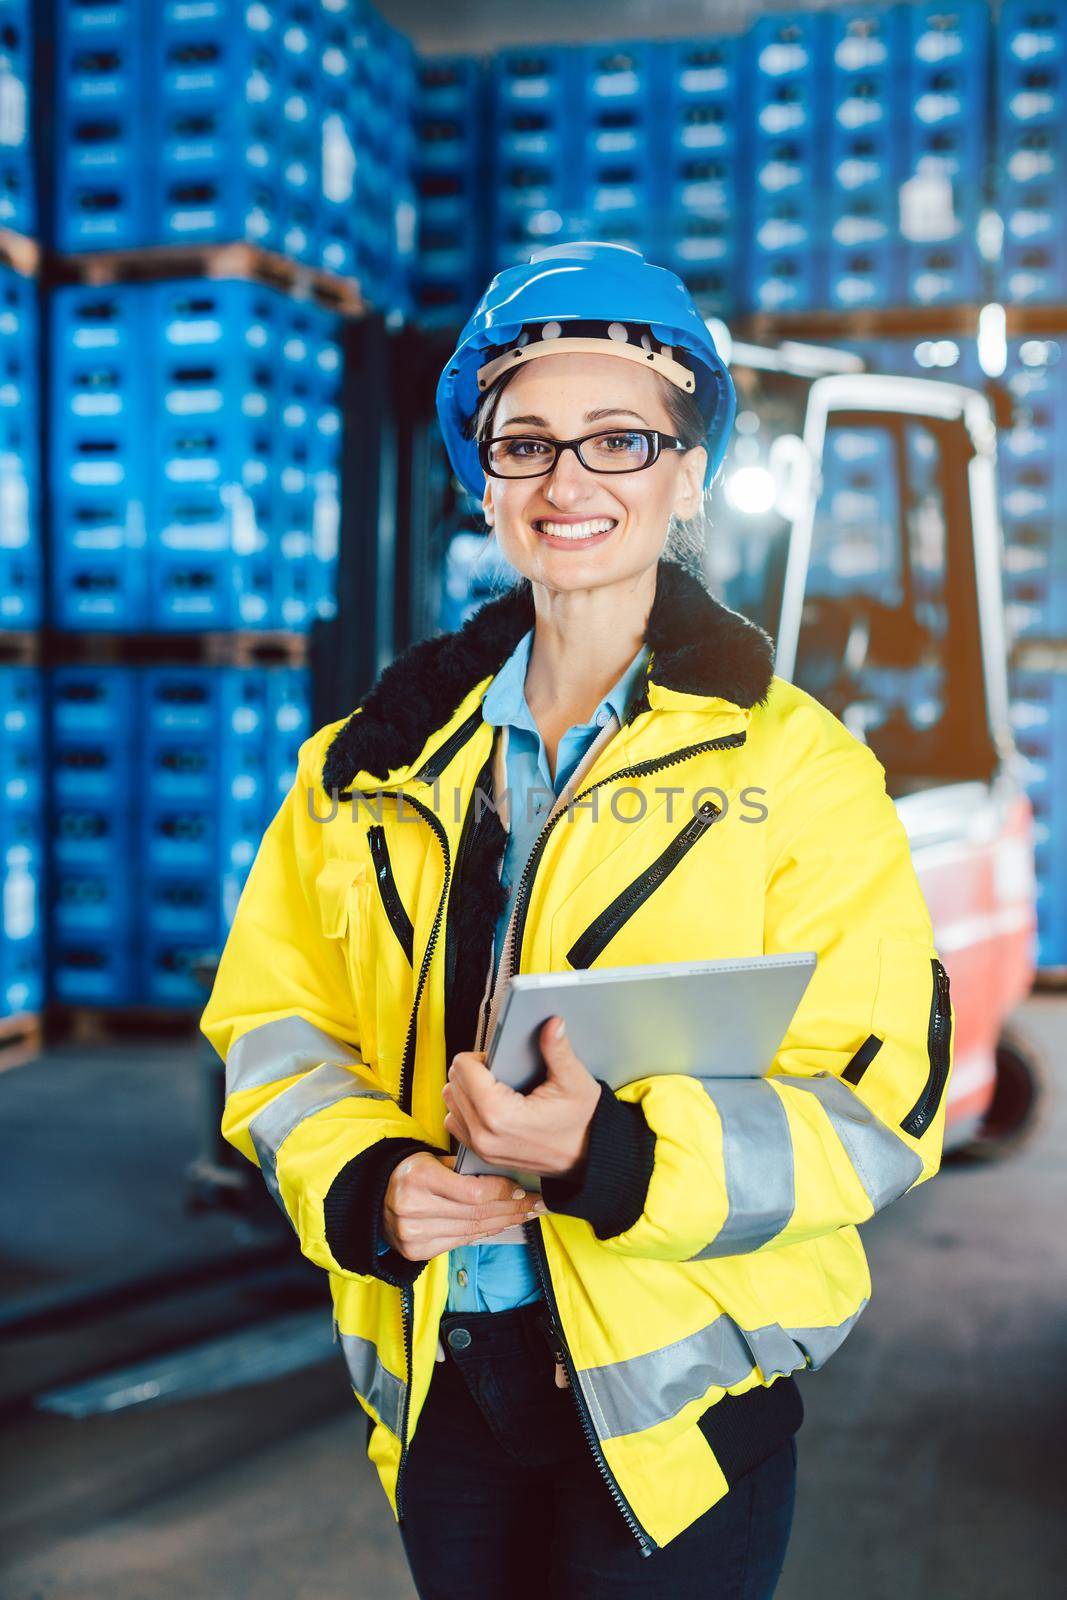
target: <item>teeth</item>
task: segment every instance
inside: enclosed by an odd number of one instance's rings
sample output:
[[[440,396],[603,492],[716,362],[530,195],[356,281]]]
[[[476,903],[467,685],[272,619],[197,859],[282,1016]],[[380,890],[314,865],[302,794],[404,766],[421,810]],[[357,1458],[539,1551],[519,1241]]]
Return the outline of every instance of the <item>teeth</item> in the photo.
[[[554,537],[577,539],[587,538],[593,535],[608,531],[615,526],[615,519],[603,518],[576,523],[559,523],[541,519],[536,524],[540,531]]]

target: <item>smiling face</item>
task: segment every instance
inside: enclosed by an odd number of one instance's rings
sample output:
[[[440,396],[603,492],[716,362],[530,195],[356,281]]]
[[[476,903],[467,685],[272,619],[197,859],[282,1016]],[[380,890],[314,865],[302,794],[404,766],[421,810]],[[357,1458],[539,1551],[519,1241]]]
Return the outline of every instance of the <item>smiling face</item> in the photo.
[[[655,566],[661,555],[672,513],[684,518],[693,515],[701,500],[706,451],[700,446],[685,452],[664,450],[652,466],[637,472],[608,474],[586,470],[573,451],[561,452],[551,473],[541,477],[517,479],[487,478],[482,507],[507,561],[525,576],[554,590],[589,588],[625,581]],[[510,378],[498,400],[490,431],[493,437],[512,435],[568,439],[613,429],[647,428],[677,435],[664,395],[664,379],[637,364],[608,354],[559,353],[537,358]]]

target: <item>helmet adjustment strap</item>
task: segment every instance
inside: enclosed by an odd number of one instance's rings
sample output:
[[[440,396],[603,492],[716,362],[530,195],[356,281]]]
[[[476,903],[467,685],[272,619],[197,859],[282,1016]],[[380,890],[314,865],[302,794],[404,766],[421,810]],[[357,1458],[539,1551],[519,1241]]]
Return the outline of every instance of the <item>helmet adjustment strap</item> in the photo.
[[[695,390],[695,374],[671,355],[610,337],[569,337],[562,334],[555,337],[543,338],[512,347],[478,368],[476,374],[479,392],[485,391],[503,372],[542,356],[560,353],[607,354],[623,358],[652,368],[681,390],[692,394]]]

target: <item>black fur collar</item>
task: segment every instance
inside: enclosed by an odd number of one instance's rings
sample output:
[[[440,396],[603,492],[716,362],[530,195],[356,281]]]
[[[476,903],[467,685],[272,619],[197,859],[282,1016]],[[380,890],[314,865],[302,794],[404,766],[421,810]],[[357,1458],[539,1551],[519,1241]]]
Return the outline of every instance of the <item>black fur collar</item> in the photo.
[[[323,769],[323,790],[344,789],[361,769],[384,781],[389,771],[412,763],[433,731],[443,726],[476,682],[496,673],[535,618],[531,583],[525,577],[497,599],[487,602],[460,629],[415,643],[388,665],[360,703],[361,715],[350,717],[329,746]],[[700,577],[677,562],[659,560],[656,591],[644,637],[654,654],[649,675],[656,683],[679,692],[722,698],[747,709],[765,700],[773,673],[773,645],[765,630],[711,597]],[[629,709],[628,720],[648,704],[642,697]]]

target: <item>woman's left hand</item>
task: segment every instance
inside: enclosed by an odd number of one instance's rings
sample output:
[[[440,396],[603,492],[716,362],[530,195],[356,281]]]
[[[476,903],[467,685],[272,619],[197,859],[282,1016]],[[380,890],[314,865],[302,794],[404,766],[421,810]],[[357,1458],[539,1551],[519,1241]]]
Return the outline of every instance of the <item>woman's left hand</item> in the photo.
[[[544,1176],[575,1175],[587,1156],[589,1126],[600,1097],[600,1086],[573,1051],[566,1034],[557,1039],[552,1035],[561,1018],[549,1017],[540,1032],[539,1045],[548,1070],[546,1080],[528,1094],[519,1093],[495,1078],[485,1064],[485,1052],[462,1052],[455,1054],[442,1095],[448,1108],[444,1128],[484,1160]]]

